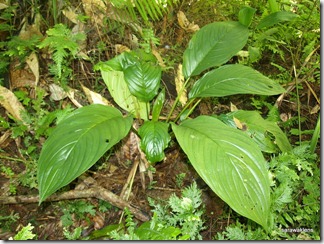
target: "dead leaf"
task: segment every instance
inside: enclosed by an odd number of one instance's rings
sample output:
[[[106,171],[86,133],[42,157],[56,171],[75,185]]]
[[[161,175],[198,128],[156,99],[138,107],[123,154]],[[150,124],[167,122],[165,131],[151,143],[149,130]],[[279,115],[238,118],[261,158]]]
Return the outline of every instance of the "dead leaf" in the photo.
[[[74,98],[75,90],[73,89],[71,89],[67,94],[69,98],[74,105],[79,108],[84,107]]]
[[[312,109],[310,113],[310,114],[314,114],[319,113],[317,112],[321,109],[320,108],[319,104],[316,104]]]
[[[65,99],[68,95],[66,91],[64,91],[64,89],[58,85],[53,83],[49,85],[50,94],[50,98],[54,100],[55,101],[59,101]]]
[[[126,46],[120,44],[116,44],[115,46],[115,50],[116,54],[120,54],[126,51],[127,51],[127,52],[131,50]]]
[[[63,9],[62,11],[65,16],[66,17],[72,22],[75,24],[77,24],[79,21],[77,17],[78,17],[78,15],[75,10],[76,9],[72,9],[71,7],[66,8],[68,9]]]
[[[92,219],[92,221],[94,225],[94,229],[96,230],[100,229],[104,227],[105,221],[104,217],[99,213],[100,214],[95,215]]]
[[[74,94],[76,90],[69,87],[66,88],[69,90],[65,91],[63,88],[56,84],[53,83],[49,85],[49,89],[51,94],[50,97],[52,99],[55,101],[59,101],[65,99],[67,96],[75,106],[79,108],[84,106],[82,106],[74,97]]]
[[[85,93],[88,100],[90,104],[100,104],[104,105],[113,106],[108,100],[103,97],[98,93],[92,91],[86,87],[82,85],[81,85],[84,92]]]
[[[25,109],[14,94],[13,92],[12,92],[8,89],[2,86],[0,86],[0,104],[16,119],[20,121],[23,121],[22,117],[22,113],[25,112]]]
[[[191,24],[185,15],[182,11],[179,11],[177,14],[178,22],[181,28],[189,32],[195,32],[199,30],[200,29],[198,25],[196,23],[195,25],[193,21]]]
[[[140,32],[143,30],[142,29],[138,24],[134,22],[132,18],[129,14],[127,10],[119,9],[114,6],[111,2],[112,1],[92,0],[82,0],[82,4],[85,14],[90,17],[90,21],[95,25],[99,26],[104,27],[106,22],[104,20],[107,18],[126,24],[133,28],[135,30]]]
[[[182,73],[182,64],[179,64],[177,71],[177,75],[175,79],[176,90],[179,97],[179,100],[183,107],[186,103],[188,98],[187,97],[187,91],[185,87],[184,86],[184,77]]]
[[[291,115],[289,111],[288,115],[287,113],[281,113],[280,115],[280,119],[284,122],[289,121],[287,120],[291,119]]]
[[[245,131],[247,128],[246,124],[237,119],[238,118],[233,117],[234,122],[237,128],[239,128],[241,130]]]
[[[39,81],[39,64],[37,56],[34,52],[30,54],[28,58],[27,56],[26,62],[28,65],[33,74],[34,74],[35,78],[35,82],[34,87],[36,87]]]
[[[8,7],[9,6],[3,3],[0,3],[0,10],[4,9]]]
[[[16,59],[12,61],[10,65],[10,89],[14,90],[12,89],[23,87],[35,87],[35,80],[36,80],[35,76],[31,70],[28,66],[29,65],[25,65],[25,67],[21,68],[20,66],[21,64],[18,59]]]
[[[235,107],[237,106],[232,103],[230,103],[230,110],[231,112],[239,110],[237,109],[239,108]]]
[[[41,15],[38,13],[36,13],[34,19],[34,23],[32,24],[28,24],[29,22],[27,19],[27,17],[24,17],[24,21],[23,19],[22,21],[24,24],[21,29],[19,33],[19,37],[24,40],[29,40],[34,36],[39,36],[39,38],[42,38],[43,36],[41,32],[40,31],[40,24],[42,20],[43,20]]]
[[[166,66],[160,54],[156,49],[155,47],[152,47],[152,53],[156,58],[158,61],[159,65],[163,68],[167,67]]]
[[[6,139],[10,138],[11,134],[11,132],[12,131],[8,130],[0,137],[0,148],[2,148],[2,149],[8,146],[9,142],[10,141]]]

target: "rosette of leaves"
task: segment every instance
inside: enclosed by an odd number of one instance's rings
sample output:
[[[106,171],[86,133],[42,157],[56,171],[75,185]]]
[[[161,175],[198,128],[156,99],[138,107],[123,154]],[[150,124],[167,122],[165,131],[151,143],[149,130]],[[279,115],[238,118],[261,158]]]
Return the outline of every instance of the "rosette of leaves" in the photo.
[[[162,71],[153,55],[138,51],[124,52],[109,61],[97,65],[108,88],[115,101],[128,115],[124,116],[117,108],[95,104],[78,109],[65,120],[61,121],[44,144],[39,160],[38,171],[40,202],[87,170],[110,148],[129,133],[134,118],[141,120],[138,132],[142,149],[151,163],[160,162],[164,157],[164,151],[171,139],[171,135],[187,155],[192,165],[207,185],[235,211],[261,225],[266,229],[269,227],[270,203],[270,182],[268,176],[267,164],[262,153],[264,144],[258,142],[240,128],[229,125],[235,118],[247,124],[251,129],[260,133],[258,140],[267,138],[266,147],[271,148],[268,144],[277,144],[280,150],[290,150],[290,144],[283,133],[278,132],[279,128],[274,125],[270,128],[275,140],[260,134],[266,132],[266,128],[256,126],[255,123],[262,123],[263,119],[256,116],[251,121],[244,112],[229,115],[227,122],[213,116],[199,116],[193,119],[189,118],[190,112],[186,112],[186,119],[179,121],[160,120],[160,114],[165,102],[165,97],[160,80]],[[248,25],[252,16],[250,11],[242,22],[228,21],[208,24],[195,33],[183,55],[183,73],[186,80],[185,85],[189,92],[187,104],[181,113],[205,97],[220,97],[238,94],[276,95],[285,92],[279,84],[250,67],[238,64],[225,64],[246,45],[249,34]],[[178,100],[168,114],[172,114]]]

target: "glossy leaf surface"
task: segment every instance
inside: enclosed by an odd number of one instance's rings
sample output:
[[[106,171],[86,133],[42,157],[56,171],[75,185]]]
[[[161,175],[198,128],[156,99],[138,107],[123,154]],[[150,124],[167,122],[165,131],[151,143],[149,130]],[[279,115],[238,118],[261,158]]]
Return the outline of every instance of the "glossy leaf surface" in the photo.
[[[140,100],[146,102],[150,101],[157,95],[160,85],[161,75],[162,71],[160,67],[149,62],[141,60],[137,60],[133,63],[129,63],[127,67],[124,70],[124,77],[130,91],[132,95],[136,96]]]
[[[146,103],[141,101],[136,97],[131,94],[125,81],[123,71],[105,70],[101,70],[101,74],[104,81],[111,95],[116,103],[123,109],[133,114],[137,118],[147,119]]]
[[[232,65],[225,65],[221,67],[211,71],[207,73],[200,79],[195,83],[191,90],[189,94],[189,98],[212,97],[220,97],[237,94],[249,94],[268,95],[272,95],[279,94],[285,92],[285,91],[279,84],[274,81],[263,75],[259,72],[249,67],[243,65],[237,64]]]
[[[239,51],[243,48],[247,41],[249,32],[248,28],[238,22],[231,22],[217,22],[206,25],[197,32],[195,34],[190,41],[188,47],[185,51],[183,57],[183,74],[185,78],[200,74],[203,71],[209,68],[219,66],[225,63]]]
[[[221,198],[235,211],[267,228],[268,222],[270,203],[270,184],[265,160],[256,143],[252,141],[249,137],[241,131],[230,127],[215,118],[207,116],[200,116],[195,119],[187,120],[179,125],[172,124],[172,128],[181,147],[187,155],[194,168],[201,177],[217,195]]]
[[[165,99],[165,90],[164,87],[157,97],[153,105],[152,114],[152,121],[158,121],[160,115]]]
[[[152,163],[158,162],[164,159],[165,155],[163,150],[167,147],[170,140],[171,139],[168,133],[168,124],[163,122],[158,121],[156,122],[151,121],[147,121],[139,128],[138,132],[141,138],[141,148],[145,153],[147,157],[148,160]]]
[[[43,146],[38,163],[38,172],[37,174],[39,187],[40,203],[60,188],[68,184],[94,165],[101,156],[110,148],[126,136],[130,129],[132,124],[132,118],[128,117],[124,118],[120,112],[115,108],[97,104],[93,104],[76,110],[64,120],[60,122],[51,134]]]

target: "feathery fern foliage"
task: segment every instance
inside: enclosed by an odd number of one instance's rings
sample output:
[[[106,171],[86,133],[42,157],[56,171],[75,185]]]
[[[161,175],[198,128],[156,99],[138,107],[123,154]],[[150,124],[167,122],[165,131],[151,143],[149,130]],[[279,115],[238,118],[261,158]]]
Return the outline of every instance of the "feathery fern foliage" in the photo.
[[[49,49],[53,54],[53,60],[56,66],[50,70],[55,70],[55,76],[60,79],[62,75],[62,65],[68,65],[68,59],[70,55],[74,57],[78,52],[80,48],[78,42],[86,39],[85,33],[79,33],[73,34],[71,30],[66,27],[68,26],[61,24],[57,24],[46,32],[48,36],[37,46],[41,48],[49,47]]]
[[[150,19],[154,21],[158,20],[168,11],[168,7],[173,6],[178,4],[179,0],[121,0],[110,0],[110,1],[115,8],[123,10],[126,10],[134,21],[137,20],[138,13],[144,21],[146,23],[148,23]]]

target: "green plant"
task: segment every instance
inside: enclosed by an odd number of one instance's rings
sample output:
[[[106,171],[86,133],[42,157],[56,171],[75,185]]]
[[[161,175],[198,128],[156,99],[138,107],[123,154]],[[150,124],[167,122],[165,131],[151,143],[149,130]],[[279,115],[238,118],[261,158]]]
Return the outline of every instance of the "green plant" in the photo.
[[[108,237],[114,240],[196,240],[201,240],[202,238],[200,232],[204,229],[202,215],[204,212],[204,207],[202,206],[201,191],[194,182],[192,185],[182,190],[181,197],[177,197],[175,194],[171,195],[166,204],[155,203],[152,199],[149,199],[153,214],[152,220],[145,222],[139,226],[134,221],[132,215],[127,208],[125,211],[126,217],[125,224],[110,225],[105,227],[101,230],[94,231],[90,236],[90,239],[106,238]]]
[[[46,30],[47,36],[37,47],[42,48],[48,47],[51,52],[53,56],[53,60],[55,64],[50,67],[50,72],[55,75],[55,77],[59,79],[63,77],[63,78],[67,78],[70,74],[72,70],[69,67],[71,61],[71,57],[75,57],[78,52],[80,48],[79,42],[85,40],[85,34],[81,33],[77,33],[75,34],[63,24],[56,24],[53,28]]]
[[[180,188],[183,186],[184,182],[183,183],[185,176],[186,178],[186,173],[179,173],[181,174],[177,174],[176,177],[176,186]]]
[[[9,186],[11,194],[16,194],[16,190],[19,185],[30,188],[37,188],[37,162],[39,155],[39,149],[36,145],[40,139],[49,135],[52,129],[54,129],[50,126],[57,123],[73,110],[69,106],[62,110],[48,111],[48,105],[44,100],[46,93],[44,89],[38,88],[35,91],[35,98],[31,99],[26,91],[17,91],[14,93],[17,98],[26,109],[26,110],[22,112],[22,117],[23,121],[18,120],[9,115],[11,120],[6,119],[0,116],[0,126],[9,130],[13,139],[22,138],[21,145],[18,149],[23,158],[15,157],[7,157],[3,155],[0,155],[0,159],[8,160],[14,162],[20,162],[24,164],[24,170],[20,172],[14,172],[11,168],[16,164],[10,164],[6,166],[0,162],[0,171],[4,173],[9,178],[10,182]]]
[[[79,227],[75,228],[73,232],[68,231],[66,227],[63,228],[63,232],[64,236],[68,239],[66,240],[80,240],[83,228],[81,227]]]
[[[9,240],[29,240],[34,239],[34,238],[36,235],[32,233],[33,228],[34,230],[34,226],[32,226],[29,222],[28,225],[23,227],[13,238],[11,237],[10,236]]]
[[[312,152],[308,144],[295,147],[291,152],[282,153],[270,160],[269,167],[272,179],[271,190],[271,225],[268,233],[257,226],[250,223],[244,224],[237,222],[227,227],[225,231],[217,234],[216,239],[221,240],[281,240],[285,239],[292,240],[319,240],[320,236],[320,218],[319,214],[320,208],[320,170],[318,164],[318,156]]]
[[[182,195],[179,199],[174,193],[168,200],[168,203],[165,205],[157,204],[150,200],[151,206],[154,207],[153,212],[155,217],[152,220],[150,224],[154,226],[157,225],[158,229],[164,227],[171,226],[180,228],[183,237],[187,236],[191,240],[202,239],[200,233],[204,228],[203,224],[204,224],[202,217],[204,210],[202,207],[201,190],[199,190],[195,182],[192,185],[182,190]]]
[[[17,181],[14,176],[15,176],[15,174],[10,167],[9,167],[2,165],[1,166],[1,171],[8,179],[9,177],[9,192],[12,194],[16,194],[17,189],[17,185],[16,181]]]
[[[13,36],[14,30],[15,32],[14,18],[14,14],[16,10],[17,6],[13,4],[14,5],[4,7],[1,11],[0,16],[1,21],[0,28],[0,32],[3,33],[0,42],[0,74],[4,74],[7,70],[7,68],[10,62],[10,58],[4,53],[7,51],[7,40],[5,39],[8,39]],[[2,82],[4,78],[0,78],[0,82]],[[6,37],[6,33],[8,34],[8,38],[3,38]]]
[[[2,230],[3,231],[7,231],[11,229],[11,225],[14,223],[16,223],[19,218],[20,218],[18,213],[11,212],[10,215],[6,215],[4,216],[0,215],[0,226]]]
[[[159,20],[167,11],[169,7],[177,4],[179,0],[160,0],[156,1],[144,0],[137,0],[133,1],[129,0],[125,0],[121,1],[117,0],[110,0],[110,1],[114,7],[114,11],[118,18],[123,18],[123,11],[126,11],[129,17],[134,21],[138,21],[138,14],[143,19],[144,23],[149,23],[150,19],[155,20]]]
[[[95,215],[95,210],[93,205],[87,202],[80,200],[78,200],[68,204],[62,208],[63,214],[61,217],[62,224],[64,227],[68,227],[72,225],[74,222],[73,217],[78,220],[83,219],[87,219],[86,214]],[[88,222],[90,221],[88,218]],[[65,203],[62,204],[66,205]]]
[[[285,91],[280,85],[250,67],[238,64],[225,64],[245,46],[249,35],[249,28],[243,24],[250,23],[251,14],[239,16],[241,22],[227,21],[208,24],[195,33],[183,55],[182,71],[184,80],[175,102],[170,110],[166,121],[161,120],[160,116],[165,100],[165,92],[160,83],[162,70],[153,55],[140,50],[125,52],[110,60],[99,65],[99,69],[111,95],[120,108],[129,112],[125,117],[117,108],[95,104],[86,106],[76,110],[55,128],[43,146],[38,163],[38,175],[40,202],[59,189],[69,183],[88,169],[108,150],[128,134],[131,129],[140,137],[140,147],[152,165],[164,159],[164,150],[172,139],[177,141],[188,157],[194,168],[209,187],[237,212],[268,229],[270,210],[270,184],[266,162],[262,154],[263,149],[287,151],[292,149],[285,135],[274,122],[266,121],[259,115],[250,111],[241,111],[228,115],[222,120],[215,116],[199,116],[195,118],[189,118],[197,104],[205,97],[220,97],[238,94],[276,95]],[[170,120],[181,97],[186,95],[185,91],[190,88],[188,101],[173,121]],[[135,116],[141,127],[137,130],[132,127]]]

